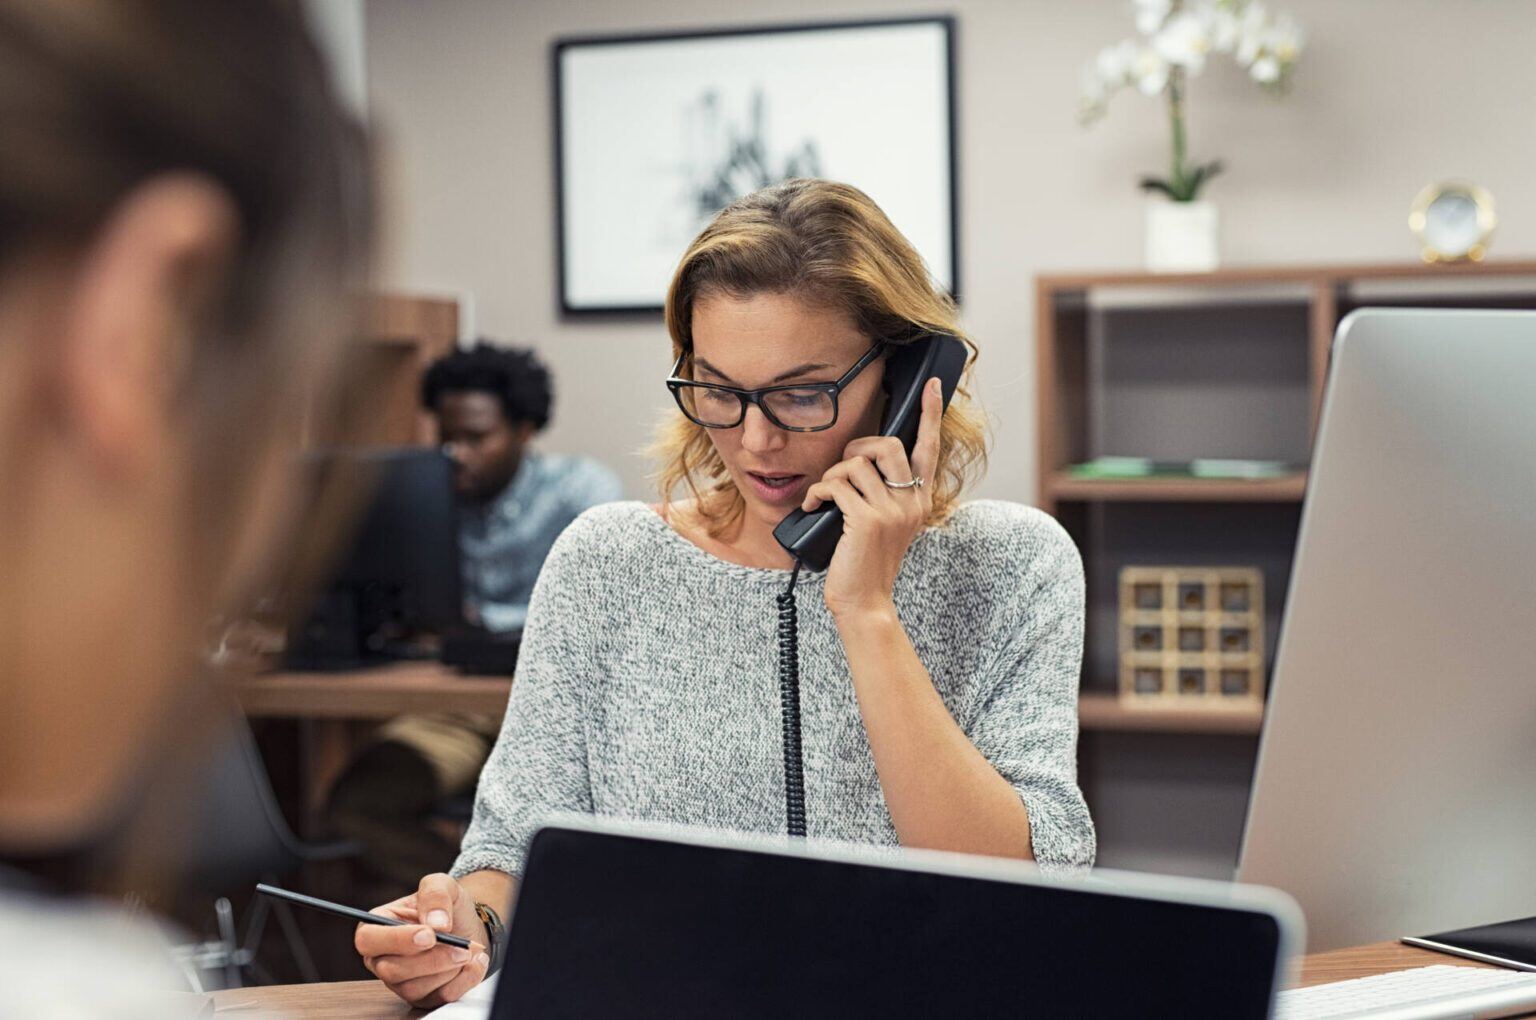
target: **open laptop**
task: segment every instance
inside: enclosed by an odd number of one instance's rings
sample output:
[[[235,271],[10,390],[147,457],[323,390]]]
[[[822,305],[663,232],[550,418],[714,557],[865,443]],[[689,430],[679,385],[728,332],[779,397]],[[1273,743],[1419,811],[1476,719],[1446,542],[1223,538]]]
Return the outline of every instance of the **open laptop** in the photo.
[[[1375,310],[1353,312],[1338,330],[1240,860],[1238,879],[1277,887],[1296,897],[1305,912],[1313,951],[1536,915],[1536,312]]]
[[[700,1018],[902,1016],[1268,1017],[1283,962],[1301,947],[1301,918],[1284,897],[1269,891],[1199,881],[1097,873],[1092,878],[1051,879],[1024,863],[937,853],[834,850],[650,829],[582,819],[543,829],[533,839],[509,932],[509,949],[490,1016],[497,1020],[543,1017]]]

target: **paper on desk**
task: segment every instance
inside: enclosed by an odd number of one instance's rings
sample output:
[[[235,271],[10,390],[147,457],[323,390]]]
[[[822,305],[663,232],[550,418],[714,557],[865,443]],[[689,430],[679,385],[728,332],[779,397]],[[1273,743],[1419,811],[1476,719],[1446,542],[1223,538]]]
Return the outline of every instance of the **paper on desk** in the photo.
[[[459,1000],[432,1011],[425,1016],[439,1020],[488,1020],[499,975],[493,976],[470,990]]]

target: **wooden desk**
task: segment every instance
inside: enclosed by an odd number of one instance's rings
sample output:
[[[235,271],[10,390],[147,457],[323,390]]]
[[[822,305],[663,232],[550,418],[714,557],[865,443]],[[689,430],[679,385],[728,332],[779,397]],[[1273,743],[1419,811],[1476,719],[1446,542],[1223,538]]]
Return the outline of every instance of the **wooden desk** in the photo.
[[[507,676],[465,676],[434,662],[413,662],[348,672],[268,673],[226,683],[248,715],[351,720],[383,720],[405,713],[440,711],[502,715],[512,682]],[[1258,734],[1262,723],[1262,709],[1224,709],[1147,710],[1124,707],[1114,694],[1084,691],[1079,702],[1079,725],[1084,731],[1109,730],[1113,731]]]
[[[508,699],[512,680],[506,676],[465,676],[437,662],[408,662],[349,672],[271,673],[230,682],[228,686],[248,715],[351,720],[385,720],[405,713],[456,712],[502,716]]]
[[[237,1003],[256,1002],[267,1008],[283,1011],[296,1020],[393,1020],[424,1015],[419,1011],[411,1010],[376,981],[364,981],[227,990],[213,994],[218,1008],[223,1010]],[[1393,942],[1387,942],[1307,956],[1302,961],[1299,987],[1434,964],[1482,967],[1486,965]]]
[[[410,1008],[376,981],[353,981],[300,985],[284,985],[213,992],[217,1016],[240,1017],[241,1012],[227,1013],[222,1011],[245,1004],[253,1004],[296,1020],[396,1020],[400,1018],[425,1016],[425,1012]]]
[[[357,723],[374,723],[405,714],[440,712],[478,714],[500,718],[504,713],[513,678],[506,676],[465,676],[437,662],[404,662],[358,671],[269,673],[232,680],[225,684],[248,716],[289,717],[305,720],[303,764],[306,824],[314,821],[329,788],[351,758],[357,742]]]

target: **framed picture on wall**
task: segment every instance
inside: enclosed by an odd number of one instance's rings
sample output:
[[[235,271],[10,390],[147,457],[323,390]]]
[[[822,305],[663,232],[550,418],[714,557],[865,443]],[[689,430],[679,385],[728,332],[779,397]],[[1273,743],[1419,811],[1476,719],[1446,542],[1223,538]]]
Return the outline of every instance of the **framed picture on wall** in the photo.
[[[939,285],[958,295],[954,20],[948,16],[647,35],[557,39],[553,48],[559,297],[564,313],[659,311],[671,274],[688,244],[713,215],[737,197],[790,176],[822,177],[851,183],[870,195],[917,248]]]

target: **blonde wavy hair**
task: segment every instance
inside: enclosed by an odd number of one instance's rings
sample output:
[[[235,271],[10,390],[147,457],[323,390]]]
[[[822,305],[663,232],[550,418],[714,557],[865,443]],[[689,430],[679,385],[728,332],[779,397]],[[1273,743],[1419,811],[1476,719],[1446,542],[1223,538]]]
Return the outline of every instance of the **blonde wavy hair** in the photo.
[[[962,380],[942,420],[929,525],[943,524],[956,507],[964,489],[985,468],[987,439],[985,417],[971,399],[968,386],[977,353],[976,344],[960,330],[954,301],[934,284],[918,252],[868,196],[850,185],[817,179],[790,179],[740,198],[720,212],[687,249],[672,279],[664,307],[675,358],[692,349],[692,319],[695,302],[710,295],[788,294],[845,311],[869,340],[905,344],[929,332],[948,333],[964,342],[970,353]],[[709,533],[717,536],[741,519],[746,504],[705,430],[677,411],[665,419],[650,450],[659,462],[656,479],[665,511],[680,487],[690,494]]]

